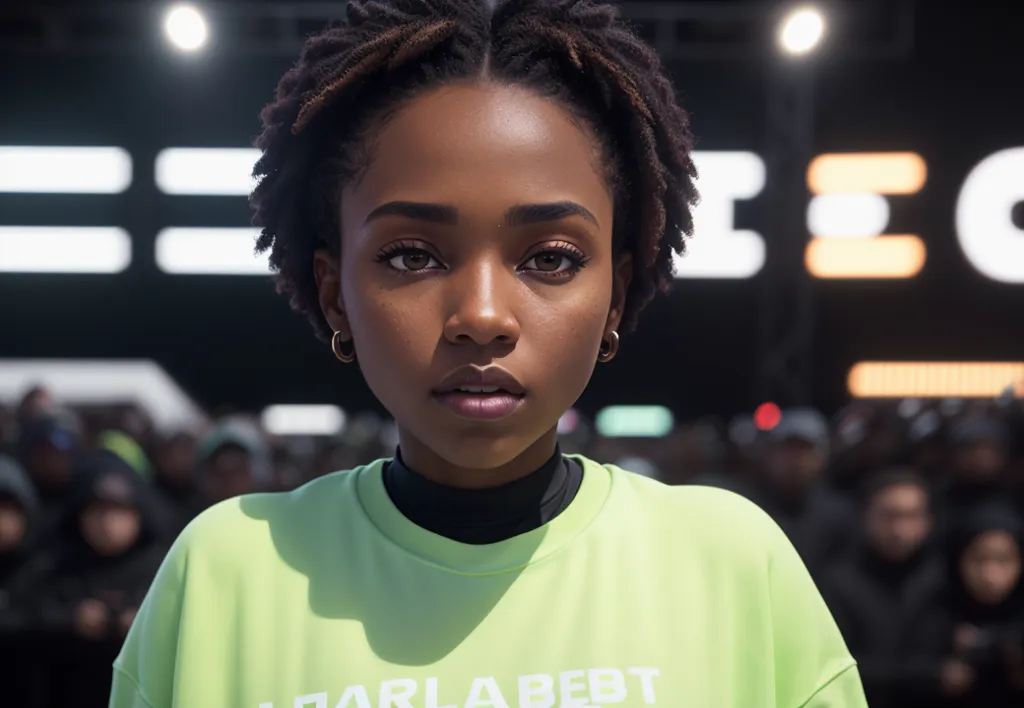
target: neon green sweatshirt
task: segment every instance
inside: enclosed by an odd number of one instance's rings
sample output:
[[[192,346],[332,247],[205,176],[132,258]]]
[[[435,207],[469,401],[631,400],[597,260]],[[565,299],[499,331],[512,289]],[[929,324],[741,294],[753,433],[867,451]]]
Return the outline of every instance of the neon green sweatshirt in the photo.
[[[576,498],[563,513],[539,529],[496,544],[473,547],[443,538],[414,525],[393,506],[382,483],[383,462],[318,479],[291,493],[245,497],[220,504],[195,520],[177,541],[159,573],[115,664],[111,708],[579,708],[609,705],[684,708],[861,708],[866,706],[855,665],[829,613],[795,551],[778,527],[758,507],[727,491],[697,487],[669,487],[615,468],[580,459],[585,477]]]

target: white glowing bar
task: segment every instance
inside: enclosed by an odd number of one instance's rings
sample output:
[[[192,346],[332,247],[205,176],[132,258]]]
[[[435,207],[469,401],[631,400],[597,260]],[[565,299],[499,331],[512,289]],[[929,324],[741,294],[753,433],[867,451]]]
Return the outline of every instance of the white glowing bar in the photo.
[[[879,194],[871,193],[854,193],[852,194],[826,194],[813,197],[808,207],[807,220],[808,229],[813,235],[821,237],[847,237],[864,238],[876,236],[882,233],[888,224],[890,216],[889,200]]]
[[[694,158],[699,174],[697,185],[702,200],[694,210],[694,236],[687,244],[687,254],[674,260],[676,278],[702,278],[743,279],[753,277],[762,269],[765,261],[765,242],[761,235],[753,231],[735,229],[735,201],[755,198],[763,190],[765,183],[765,166],[761,157],[749,152],[694,152]]]
[[[125,191],[132,183],[132,159],[124,149],[117,147],[70,147],[0,146],[0,193],[39,193],[116,194]]]
[[[125,270],[130,264],[132,253],[131,238],[125,230],[115,227],[64,227],[6,226],[0,228],[0,272],[43,273],[117,273]]]
[[[674,418],[670,410],[662,406],[638,406],[622,405],[608,407],[599,411],[595,419],[595,425],[599,434],[606,437],[662,437],[670,433],[674,425]]]
[[[257,149],[241,148],[168,148],[158,154],[155,164],[155,179],[160,190],[167,194],[184,195],[241,196],[250,194],[256,183],[251,175],[255,164],[262,153]]]
[[[30,386],[41,385],[54,391],[61,402],[71,405],[94,405],[134,402],[143,407],[160,429],[191,428],[206,422],[202,411],[169,375],[155,362],[147,360],[4,360],[0,359],[0,403],[15,404]]]
[[[957,235],[963,251],[973,267],[988,278],[1005,283],[1024,283],[1024,231],[1012,222],[1012,209],[1016,203],[1024,201],[1024,146],[998,152],[986,158],[972,170],[961,189],[956,208],[956,221]]]
[[[269,434],[281,436],[332,436],[343,432],[346,420],[345,412],[340,408],[332,405],[279,404],[268,406],[263,412],[261,417],[262,425]]]
[[[268,253],[255,254],[255,245],[259,228],[197,228],[175,227],[162,230],[157,235],[155,247],[156,262],[160,269],[171,274],[254,275],[266,275],[270,274]]]

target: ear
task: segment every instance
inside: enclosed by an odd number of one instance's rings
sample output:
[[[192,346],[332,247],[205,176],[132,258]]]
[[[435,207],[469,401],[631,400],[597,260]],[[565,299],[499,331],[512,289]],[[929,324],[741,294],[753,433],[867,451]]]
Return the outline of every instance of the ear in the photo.
[[[633,258],[631,253],[624,253],[616,259],[613,274],[613,291],[605,329],[605,334],[618,330],[623,316],[628,291],[633,275]]]
[[[341,331],[343,339],[348,340],[352,338],[351,332],[342,297],[340,273],[340,258],[332,254],[326,249],[317,249],[314,254],[313,269],[318,292],[318,299],[322,314],[333,331]]]

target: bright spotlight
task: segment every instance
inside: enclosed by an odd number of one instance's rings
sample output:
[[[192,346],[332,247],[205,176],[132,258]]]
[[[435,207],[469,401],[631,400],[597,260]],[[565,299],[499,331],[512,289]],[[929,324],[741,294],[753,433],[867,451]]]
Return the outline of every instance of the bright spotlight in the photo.
[[[165,34],[170,42],[177,48],[183,51],[190,52],[198,50],[206,44],[208,37],[208,26],[202,13],[195,6],[179,4],[170,8],[165,16],[164,25]]]
[[[820,44],[825,32],[825,20],[823,15],[818,9],[811,7],[794,9],[784,19],[779,30],[779,44],[786,53],[793,55],[803,55],[812,51]]]

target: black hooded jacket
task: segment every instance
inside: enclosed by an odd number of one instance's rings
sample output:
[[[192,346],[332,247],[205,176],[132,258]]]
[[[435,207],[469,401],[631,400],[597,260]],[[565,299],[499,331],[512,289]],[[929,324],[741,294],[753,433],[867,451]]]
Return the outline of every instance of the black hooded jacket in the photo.
[[[105,706],[109,696],[110,674],[109,667],[124,641],[120,618],[138,608],[163,558],[165,549],[159,542],[159,517],[149,488],[133,469],[112,452],[100,451],[82,457],[75,474],[75,481],[61,525],[62,545],[53,552],[52,567],[38,605],[39,618],[46,632],[47,653],[50,658],[50,703],[54,705],[79,705],[85,708]],[[131,507],[140,515],[140,530],[136,543],[118,557],[101,556],[86,542],[80,530],[80,516],[90,504],[98,501]],[[98,601],[107,609],[109,621],[101,638],[89,640],[76,632],[76,615],[82,603],[88,600]]]
[[[6,678],[3,683],[3,699],[13,705],[32,707],[40,704],[38,699],[43,680],[39,667],[39,658],[33,598],[38,589],[44,570],[44,562],[35,554],[39,525],[39,502],[34,489],[26,474],[12,458],[0,456],[0,503],[20,508],[26,519],[26,530],[21,542],[13,549],[0,553],[0,662]]]
[[[1024,553],[1024,522],[1011,507],[996,503],[982,505],[967,513],[951,531],[948,548],[947,568],[949,575],[946,603],[947,612],[952,626],[970,626],[978,629],[978,641],[971,649],[957,651],[956,656],[976,670],[976,679],[967,694],[956,705],[965,708],[987,708],[991,706],[1024,706],[1024,577],[1019,578],[1014,588],[1003,601],[993,606],[977,602],[965,585],[959,569],[960,560],[970,544],[982,534],[991,531],[1004,531],[1014,538],[1019,549]]]
[[[927,545],[904,562],[896,563],[884,560],[865,542],[850,557],[830,568],[822,580],[822,593],[859,667],[866,694],[872,708],[916,708],[936,705],[941,695],[940,675],[950,632],[942,604],[945,570],[942,555]]]

